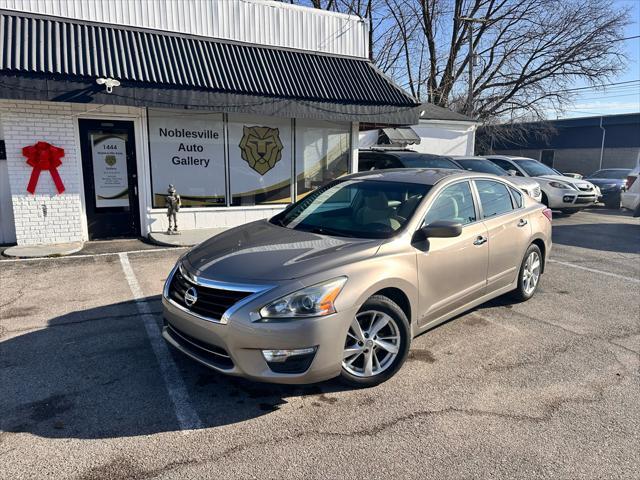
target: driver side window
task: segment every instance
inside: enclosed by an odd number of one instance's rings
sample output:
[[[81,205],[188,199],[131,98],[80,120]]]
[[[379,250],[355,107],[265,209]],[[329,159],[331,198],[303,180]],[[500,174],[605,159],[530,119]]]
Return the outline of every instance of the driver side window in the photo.
[[[460,182],[445,188],[438,196],[427,212],[423,225],[427,225],[442,220],[457,222],[465,225],[476,221],[476,215],[472,193],[468,182]]]

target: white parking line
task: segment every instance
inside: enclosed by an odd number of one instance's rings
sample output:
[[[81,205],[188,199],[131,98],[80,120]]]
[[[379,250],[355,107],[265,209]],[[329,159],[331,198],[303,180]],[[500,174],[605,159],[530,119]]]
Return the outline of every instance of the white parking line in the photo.
[[[591,272],[596,273],[603,275],[621,279],[635,283],[640,283],[640,279],[623,275],[613,273],[591,268],[580,265],[575,264],[568,262],[561,261],[553,259],[549,259],[549,262],[560,264],[566,266]]]
[[[192,406],[188,393],[178,369],[169,352],[148,303],[144,299],[144,295],[130,264],[127,253],[119,253],[120,262],[136,304],[137,309],[140,314],[153,351],[155,355],[171,401],[173,405],[176,417],[181,430],[191,430],[201,428],[202,423],[196,411]]]

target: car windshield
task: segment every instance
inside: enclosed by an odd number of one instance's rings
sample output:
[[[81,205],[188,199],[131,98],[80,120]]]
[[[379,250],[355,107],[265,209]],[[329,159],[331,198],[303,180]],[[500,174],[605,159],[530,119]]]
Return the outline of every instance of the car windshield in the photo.
[[[408,168],[433,168],[456,169],[460,170],[459,166],[449,159],[444,157],[425,156],[405,156],[401,158],[401,161],[404,166]]]
[[[629,170],[622,169],[605,169],[603,170],[599,170],[595,172],[588,177],[587,178],[615,179],[624,180],[632,170],[628,169]]]
[[[516,160],[517,165],[521,168],[530,176],[534,177],[538,176],[551,175],[558,175],[559,173],[546,165],[540,162],[533,160]]]
[[[493,174],[499,176],[509,176],[507,172],[503,169],[492,162],[488,160],[476,159],[456,159],[457,163],[461,165],[464,169],[476,172]]]
[[[333,236],[339,236],[361,238],[389,238],[402,228],[411,217],[419,204],[431,187],[427,185],[401,182],[381,181],[372,181],[353,179],[334,182],[316,190],[271,219],[271,223],[288,228]]]

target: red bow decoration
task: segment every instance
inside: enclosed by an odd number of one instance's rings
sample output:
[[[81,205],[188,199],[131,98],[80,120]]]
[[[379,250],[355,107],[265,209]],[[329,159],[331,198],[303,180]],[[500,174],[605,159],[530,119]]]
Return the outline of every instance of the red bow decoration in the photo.
[[[34,194],[40,174],[41,170],[49,170],[54,183],[59,194],[63,193],[65,189],[57,168],[62,165],[61,159],[64,155],[64,149],[52,145],[46,142],[37,142],[35,145],[27,146],[22,149],[22,153],[27,159],[26,163],[33,168],[27,188],[28,193]]]

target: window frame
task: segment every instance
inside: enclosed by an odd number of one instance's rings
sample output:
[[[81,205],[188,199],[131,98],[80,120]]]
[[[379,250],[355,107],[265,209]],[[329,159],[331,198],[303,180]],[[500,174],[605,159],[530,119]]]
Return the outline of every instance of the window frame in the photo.
[[[446,190],[451,187],[461,183],[467,183],[471,193],[475,216],[476,216],[476,220],[462,225],[463,229],[468,226],[473,225],[483,220],[482,218],[479,201],[475,187],[475,185],[471,179],[460,179],[445,185],[436,193],[428,208],[422,216],[422,218],[417,229],[418,230],[427,226],[425,223],[426,217],[434,204],[443,193]]]

